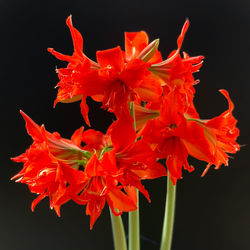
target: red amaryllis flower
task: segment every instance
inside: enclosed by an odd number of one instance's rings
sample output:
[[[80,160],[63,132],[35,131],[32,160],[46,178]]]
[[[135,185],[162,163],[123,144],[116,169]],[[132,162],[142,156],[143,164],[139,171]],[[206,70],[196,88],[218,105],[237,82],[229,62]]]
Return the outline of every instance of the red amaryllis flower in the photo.
[[[163,176],[167,175],[165,168],[161,164],[157,163],[156,155],[148,145],[144,141],[140,140],[136,141],[136,134],[132,124],[132,118],[130,121],[123,116],[122,118],[113,123],[110,129],[111,137],[113,145],[113,150],[104,154],[111,159],[116,159],[116,163],[118,167],[123,174],[118,177],[119,181],[124,185],[134,186],[146,196],[149,201],[149,196],[147,192],[141,183],[141,180],[146,179],[154,179]],[[115,161],[110,160],[111,163]]]
[[[182,121],[184,114],[186,118],[199,118],[199,115],[196,110],[192,100],[188,96],[188,95],[184,89],[177,86],[172,89],[167,86],[163,86],[163,94],[161,98],[159,98],[158,102],[152,103],[147,103],[144,107],[139,105],[135,105],[136,128],[141,130],[146,124],[150,120],[158,117],[160,120],[164,120],[168,123],[166,119],[172,122],[172,124],[177,124]],[[140,131],[138,134],[140,135]]]
[[[97,51],[97,60],[101,68],[99,71],[100,77],[103,82],[104,90],[99,92],[104,94],[102,99],[103,105],[116,114],[117,117],[120,117],[121,113],[128,113],[128,105],[129,101],[133,101],[137,94],[142,100],[149,101],[154,101],[161,93],[161,86],[155,79],[150,77],[150,73],[147,69],[147,64],[140,59],[136,58],[128,62],[125,61],[123,53],[120,47],[116,47],[116,48],[104,51]]]
[[[235,141],[239,133],[238,129],[236,127],[236,120],[232,115],[233,105],[226,91],[222,91],[228,100],[229,104],[229,109],[217,117],[210,120],[205,120],[205,121],[193,118],[189,118],[189,114],[186,119],[184,110],[182,110],[183,105],[179,102],[181,99],[171,92],[165,97],[165,103],[170,103],[177,97],[176,108],[171,105],[164,105],[161,110],[159,118],[149,121],[142,132],[143,140],[148,141],[160,158],[166,158],[166,164],[172,181],[175,184],[177,180],[182,177],[182,167],[192,172],[193,167],[189,166],[187,159],[188,155],[190,155],[200,160],[208,162],[207,170],[213,163],[218,169],[221,164],[227,165],[228,159],[227,153],[234,153],[239,150],[239,146]]]
[[[134,100],[136,96],[146,101],[154,101],[160,96],[162,91],[160,83],[151,74],[147,69],[152,63],[161,61],[161,55],[157,49],[159,40],[154,41],[148,45],[148,38],[145,32],[126,33],[126,49],[125,53],[118,47],[111,49],[97,52],[97,63],[92,61],[82,52],[83,44],[83,40],[81,35],[72,25],[71,17],[69,17],[66,22],[70,29],[75,49],[73,56],[66,56],[59,53],[50,48],[48,50],[60,60],[64,60],[69,62],[68,67],[57,70],[60,81],[57,86],[59,86],[58,96],[55,102],[71,102],[81,100],[81,111],[86,122],[89,126],[88,113],[88,107],[86,104],[86,97],[91,96],[94,100],[103,102],[103,106],[113,112],[118,116],[122,113],[128,113],[128,102]]]
[[[88,107],[86,104],[86,93],[82,92],[82,90],[79,86],[76,75],[80,74],[85,75],[85,79],[90,73],[91,69],[100,67],[96,63],[88,58],[83,52],[83,39],[79,31],[73,27],[71,16],[70,15],[67,19],[66,23],[70,30],[74,46],[74,52],[72,56],[64,55],[55,51],[54,49],[48,47],[48,51],[50,52],[59,59],[65,61],[69,62],[67,68],[63,68],[57,69],[58,76],[60,80],[56,87],[60,87],[59,88],[56,100],[55,101],[55,106],[57,102],[62,102],[66,103],[71,102],[82,100],[81,104],[83,117],[89,126],[88,113]]]
[[[180,35],[177,40],[177,45],[178,47],[176,51],[171,52],[167,60],[151,65],[150,71],[164,79],[165,83],[168,87],[172,89],[178,87],[182,92],[186,92],[190,103],[191,101],[192,103],[193,95],[195,92],[193,85],[199,82],[194,80],[193,73],[198,72],[202,64],[204,57],[202,56],[189,57],[188,53],[183,52],[183,58],[179,55],[185,34],[189,26],[189,22],[187,19],[183,27]]]
[[[24,153],[19,156],[12,159],[17,162],[23,162],[25,167],[16,175],[11,179],[17,179],[17,182],[24,183],[28,185],[31,192],[39,195],[32,203],[32,209],[33,211],[38,202],[48,196],[50,200],[50,207],[55,209],[59,217],[60,215],[60,206],[69,200],[70,198],[66,192],[67,186],[74,185],[82,181],[84,175],[77,169],[79,165],[84,165],[90,156],[91,156],[89,152],[85,151],[80,148],[81,136],[83,128],[76,131],[73,135],[71,141],[60,137],[59,133],[50,133],[46,131],[43,125],[39,126],[21,111],[21,113],[26,122],[26,128],[28,133],[34,141],[30,148]]]
[[[90,228],[91,230],[95,222],[100,215],[105,204],[107,202],[112,211],[115,215],[119,215],[123,212],[133,211],[137,209],[136,202],[136,198],[132,191],[128,190],[122,190],[122,186],[118,185],[117,177],[120,173],[119,169],[113,164],[104,164],[105,158],[100,161],[95,153],[85,167],[84,173],[85,179],[80,183],[74,187],[72,186],[74,190],[68,190],[73,200],[79,204],[83,205],[87,205],[86,210],[86,214],[90,216]]]
[[[137,209],[137,202],[136,189],[140,190],[147,198],[150,201],[148,192],[140,182],[144,179],[153,179],[166,175],[166,169],[160,164],[156,162],[156,155],[147,144],[141,141],[135,142],[136,138],[136,134],[132,125],[132,117],[129,121],[124,116],[110,126],[107,136],[93,130],[87,131],[83,133],[83,141],[90,143],[83,147],[94,152],[95,152],[85,167],[84,173],[86,178],[83,182],[73,189],[78,191],[78,193],[71,192],[71,196],[75,202],[83,205],[87,204],[86,210],[86,214],[91,216],[90,228],[92,228],[96,220],[100,215],[106,201],[113,212],[116,216],[124,212],[132,211]]]
[[[232,112],[234,108],[234,105],[231,100],[227,91],[225,90],[219,90],[226,98],[228,102],[229,106],[228,110],[227,110],[220,115],[216,117],[209,120],[194,119],[197,123],[199,125],[204,129],[204,133],[210,145],[212,151],[214,151],[215,159],[214,165],[217,170],[223,163],[226,167],[228,164],[228,159],[229,157],[227,153],[235,153],[240,150],[240,147],[236,140],[239,135],[239,130],[236,126],[237,120],[233,117]],[[203,177],[211,165],[209,163],[206,169],[203,174]]]
[[[87,92],[92,98],[103,103],[103,107],[108,108],[109,111],[114,112],[118,118],[122,114],[129,115],[128,105],[129,101],[134,101],[136,97],[146,101],[154,101],[158,99],[162,92],[161,83],[155,79],[147,69],[150,63],[145,63],[142,59],[147,57],[147,61],[152,58],[156,50],[157,44],[154,46],[150,45],[140,52],[143,54],[135,57],[136,53],[132,55],[130,54],[131,49],[128,44],[126,48],[130,52],[125,51],[125,53],[118,47],[102,51],[97,51],[97,61],[100,68],[95,70],[98,72],[98,76],[93,74],[91,80],[88,75],[88,80],[86,80],[86,75],[79,75],[79,80],[82,84],[83,91]],[[133,47],[133,51],[138,51],[137,47]],[[140,43],[138,40],[136,44],[139,48]],[[144,45],[145,41],[141,41]],[[130,61],[127,61],[129,57]]]

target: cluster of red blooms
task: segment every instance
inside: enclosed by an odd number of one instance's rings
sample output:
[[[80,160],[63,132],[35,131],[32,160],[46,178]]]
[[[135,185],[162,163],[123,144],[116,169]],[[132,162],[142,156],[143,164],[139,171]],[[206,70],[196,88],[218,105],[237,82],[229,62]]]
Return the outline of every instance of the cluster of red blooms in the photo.
[[[84,131],[83,127],[75,131],[70,140],[62,138],[57,132],[53,133],[46,132],[44,125],[39,126],[25,114],[21,112],[26,122],[27,131],[34,141],[30,148],[23,154],[12,160],[24,163],[24,167],[14,178],[19,182],[27,184],[32,192],[40,195],[32,202],[32,211],[39,201],[48,196],[50,200],[50,207],[60,215],[60,206],[70,200],[82,205],[86,205],[86,212],[91,218],[90,224],[91,228],[100,214],[106,202],[115,215],[137,209],[137,189],[150,201],[149,195],[140,180],[157,178],[168,174],[175,185],[177,180],[182,178],[182,168],[192,171],[194,168],[187,162],[188,154],[208,163],[204,175],[212,164],[217,170],[222,164],[228,165],[228,153],[236,153],[239,149],[239,145],[235,142],[240,132],[236,127],[237,120],[231,115],[234,107],[226,90],[220,90],[227,100],[229,105],[228,109],[218,116],[209,120],[201,120],[196,110],[193,101],[195,90],[193,86],[199,82],[194,80],[193,73],[197,72],[202,65],[203,56],[190,57],[185,51],[181,57],[180,52],[184,37],[190,22],[186,21],[177,42],[177,49],[172,52],[167,59],[163,60],[158,49],[159,39],[155,40],[149,44],[148,37],[145,31],[125,33],[125,52],[119,47],[96,52],[97,63],[91,60],[83,53],[83,39],[78,30],[73,27],[70,16],[66,22],[70,30],[74,46],[74,52],[72,56],[63,55],[50,48],[47,50],[59,59],[68,62],[68,67],[57,69],[59,79],[58,88],[58,94],[55,102],[70,102],[81,101],[81,112],[86,122],[90,127],[88,116],[89,110],[86,101],[87,96],[102,103],[102,107],[115,114],[117,119],[109,128],[106,134],[90,129]],[[157,161],[165,158],[167,169]]]

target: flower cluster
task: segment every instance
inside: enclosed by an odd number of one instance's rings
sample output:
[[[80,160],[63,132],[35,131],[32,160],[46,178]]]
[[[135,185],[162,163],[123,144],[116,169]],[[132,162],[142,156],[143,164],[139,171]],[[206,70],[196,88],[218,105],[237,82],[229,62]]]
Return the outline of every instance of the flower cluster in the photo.
[[[68,62],[68,67],[57,69],[59,79],[57,96],[55,104],[59,102],[66,103],[80,101],[81,112],[86,124],[90,127],[90,122],[88,117],[89,109],[86,101],[87,97],[102,103],[102,107],[115,114],[117,120],[112,123],[105,134],[94,130],[81,128],[75,131],[70,140],[62,138],[57,132],[49,133],[43,125],[39,126],[21,111],[26,123],[27,132],[32,138],[34,142],[25,153],[12,160],[24,163],[24,168],[12,178],[28,185],[30,191],[40,195],[32,202],[32,211],[39,201],[48,196],[50,201],[50,206],[60,217],[60,206],[70,200],[82,205],[86,205],[86,214],[91,217],[90,227],[92,227],[107,202],[114,215],[119,215],[123,212],[133,211],[137,209],[137,189],[150,201],[149,194],[140,181],[147,179],[154,179],[168,174],[175,185],[177,180],[182,178],[182,168],[192,172],[195,168],[189,165],[187,159],[189,155],[207,163],[203,176],[213,164],[217,170],[222,164],[228,165],[228,153],[235,153],[240,149],[236,141],[240,131],[236,128],[237,121],[232,114],[234,106],[226,90],[219,90],[228,101],[228,109],[217,117],[206,120],[201,119],[193,103],[195,91],[194,85],[199,82],[193,78],[193,73],[198,72],[202,64],[203,56],[190,57],[186,52],[180,53],[185,34],[190,22],[186,21],[177,40],[177,49],[171,52],[168,58],[163,60],[161,54],[158,50],[159,38],[150,43],[147,35],[144,31],[125,33],[125,51],[118,47],[96,52],[96,62],[88,58],[83,52],[83,38],[77,29],[73,27],[71,15],[66,22],[70,30],[74,46],[74,52],[72,56],[64,55],[51,48],[47,50],[61,60]],[[159,159],[166,159],[166,167],[158,163]]]

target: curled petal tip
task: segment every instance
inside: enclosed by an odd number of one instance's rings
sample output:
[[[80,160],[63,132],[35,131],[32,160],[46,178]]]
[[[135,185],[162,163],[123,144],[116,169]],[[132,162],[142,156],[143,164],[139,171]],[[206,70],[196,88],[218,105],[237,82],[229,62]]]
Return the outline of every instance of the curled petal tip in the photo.
[[[47,51],[53,54],[54,50],[53,48],[47,48]]]
[[[187,18],[182,28],[181,33],[178,38],[177,41],[178,48],[178,52],[180,51],[184,38],[186,32],[187,32],[189,25],[189,21]]]
[[[181,33],[183,35],[185,35],[186,32],[189,27],[190,23],[188,18],[187,18],[183,26]]]
[[[69,15],[66,20],[66,24],[69,26],[70,25],[72,25],[72,15]]]

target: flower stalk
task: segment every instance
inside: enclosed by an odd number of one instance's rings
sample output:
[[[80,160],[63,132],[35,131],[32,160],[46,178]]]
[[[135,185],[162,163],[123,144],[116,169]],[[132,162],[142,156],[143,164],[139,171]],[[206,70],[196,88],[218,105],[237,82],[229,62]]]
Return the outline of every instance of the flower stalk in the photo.
[[[167,184],[166,201],[165,210],[163,227],[162,231],[162,235],[161,242],[160,250],[170,250],[171,248],[173,232],[174,221],[175,211],[175,205],[176,189],[176,185],[173,185],[172,181],[170,179],[169,174],[168,177]]]
[[[137,210],[135,211],[129,212],[129,225],[128,232],[129,246],[129,250],[140,250],[140,227],[139,208],[139,200],[138,189],[137,192]],[[131,116],[132,116],[133,120],[133,124],[135,131],[136,129],[136,121],[135,116],[134,103],[132,102],[130,102],[129,107]]]
[[[113,234],[114,248],[116,250],[127,250],[127,246],[125,234],[124,228],[121,216],[115,216],[112,212],[110,208],[110,213],[112,229]]]

